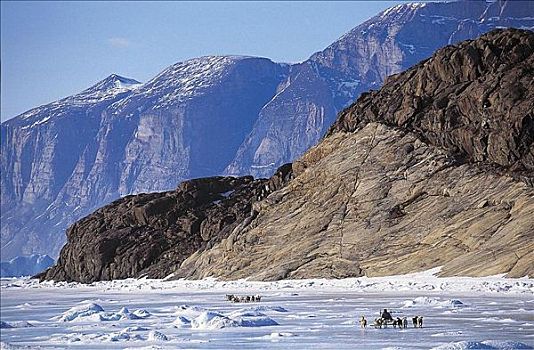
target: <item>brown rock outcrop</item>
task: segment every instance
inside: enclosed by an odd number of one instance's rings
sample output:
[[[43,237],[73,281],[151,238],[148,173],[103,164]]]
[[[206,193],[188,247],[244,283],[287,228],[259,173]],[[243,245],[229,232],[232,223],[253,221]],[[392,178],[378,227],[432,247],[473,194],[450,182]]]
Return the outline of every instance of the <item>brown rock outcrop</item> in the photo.
[[[442,266],[441,274],[477,276],[504,273],[509,277],[534,276],[534,189],[531,184],[533,168],[534,33],[520,30],[499,30],[459,45],[439,50],[432,58],[389,80],[382,90],[364,95],[343,113],[324,139],[295,162],[284,166],[268,181],[249,178],[210,178],[185,182],[177,191],[127,197],[101,209],[72,227],[57,266],[45,273],[44,278],[86,281],[137,276],[163,277],[173,272],[176,277],[199,278],[214,276],[226,279],[249,278],[260,280],[291,278],[370,276],[407,273]],[[221,193],[235,191],[227,197]]]
[[[284,186],[291,178],[291,164],[286,164],[279,169],[271,179],[255,180],[251,177],[217,177],[197,179],[184,182],[174,191],[127,196],[102,208],[71,226],[67,232],[68,242],[62,250],[57,265],[37,277],[45,279],[89,282],[130,277],[150,276],[156,278],[163,278],[180,266],[181,262],[195,252],[209,249],[215,244],[228,236],[237,227],[242,229],[248,225],[258,213],[253,210],[253,203],[264,198],[274,191]]]
[[[260,280],[291,278],[370,276],[401,274],[443,266],[442,274],[478,276],[505,273],[509,276],[534,275],[533,259],[534,243],[534,190],[529,186],[508,176],[501,176],[471,164],[459,164],[446,152],[420,141],[416,134],[375,123],[370,123],[353,133],[334,133],[293,165],[298,174],[287,186],[254,205],[259,214],[247,228],[234,231],[229,237],[209,250],[195,253],[185,261],[177,272],[179,277],[198,278],[216,276],[226,279],[250,278]]]
[[[381,89],[362,95],[357,102],[343,112],[330,130],[329,135],[338,131],[353,131],[367,123],[375,121],[416,132],[423,140],[452,152],[457,158],[475,162],[484,162],[495,165],[515,175],[526,177],[528,182],[532,184],[534,173],[534,81],[533,77],[534,57],[534,35],[529,31],[508,29],[493,31],[476,40],[465,41],[457,46],[449,46],[437,51],[432,57],[397,75],[390,77]]]
[[[154,277],[165,277],[171,271],[178,268],[181,262],[195,251],[208,248],[214,243],[252,215],[252,204],[260,194],[262,185],[266,180],[254,180],[250,177],[236,178],[219,177],[193,180],[182,183],[176,191],[128,196],[98,210],[94,213],[71,226],[67,232],[68,242],[61,252],[57,265],[39,277],[47,279],[72,280],[87,282],[147,275]]]

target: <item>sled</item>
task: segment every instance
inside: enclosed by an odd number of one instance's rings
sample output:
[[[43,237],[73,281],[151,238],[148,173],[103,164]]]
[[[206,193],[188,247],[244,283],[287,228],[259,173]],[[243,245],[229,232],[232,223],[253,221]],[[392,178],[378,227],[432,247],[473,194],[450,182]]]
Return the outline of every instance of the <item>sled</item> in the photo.
[[[403,325],[398,325],[396,321],[395,320],[389,321],[390,320],[387,321],[381,318],[380,318],[376,320],[369,326],[376,328],[386,328],[389,326],[403,328]],[[375,321],[379,320],[380,322],[378,323]]]

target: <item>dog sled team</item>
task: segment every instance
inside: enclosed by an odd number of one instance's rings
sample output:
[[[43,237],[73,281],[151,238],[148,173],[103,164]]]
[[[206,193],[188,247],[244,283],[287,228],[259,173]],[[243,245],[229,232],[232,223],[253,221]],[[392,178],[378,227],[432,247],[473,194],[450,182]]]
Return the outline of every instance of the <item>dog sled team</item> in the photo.
[[[385,328],[389,325],[391,325],[395,328],[399,327],[399,329],[408,327],[408,321],[407,317],[399,318],[401,317],[393,318],[390,312],[386,308],[382,312],[380,317],[376,318],[371,326],[373,326],[376,328]],[[245,302],[261,302],[261,295],[250,295],[242,296],[231,294],[226,294],[226,300],[232,302],[236,303]],[[423,328],[423,316],[413,316],[412,319],[412,323],[414,328]],[[361,328],[367,328],[367,320],[365,316],[361,316],[359,323]]]
[[[261,300],[261,296],[259,295],[253,295],[241,296],[230,294],[226,294],[226,297],[227,301],[234,302],[234,303],[241,302],[260,302]]]
[[[378,328],[387,327],[387,325],[391,325],[395,328],[408,328],[408,321],[407,317],[399,318],[401,317],[393,318],[388,310],[384,309],[381,314],[381,317],[376,318],[371,326]],[[413,327],[416,328],[423,328],[423,316],[414,316],[412,319]],[[367,321],[364,316],[361,316],[360,321],[360,328],[367,328]]]

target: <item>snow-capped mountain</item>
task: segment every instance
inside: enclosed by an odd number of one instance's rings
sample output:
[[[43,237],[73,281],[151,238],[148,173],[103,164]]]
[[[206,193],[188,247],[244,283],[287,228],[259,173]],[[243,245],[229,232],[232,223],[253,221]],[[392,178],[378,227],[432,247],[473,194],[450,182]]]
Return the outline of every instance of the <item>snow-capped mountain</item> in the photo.
[[[305,62],[293,67],[280,92],[262,108],[253,130],[240,147],[234,160],[226,169],[226,173],[238,175],[249,174],[260,177],[270,176],[278,166],[295,159],[317,142],[335,119],[337,113],[357,98],[362,92],[379,88],[389,75],[396,74],[429,57],[436,49],[467,39],[472,39],[497,27],[510,27],[534,30],[534,2],[522,1],[458,1],[445,3],[407,3],[390,8],[351,30],[324,50],[313,55]]]
[[[1,124],[1,154],[2,170],[0,178],[1,192],[1,216],[2,224],[1,239],[2,259],[40,252],[54,254],[61,245],[65,238],[61,231],[81,215],[73,206],[69,208],[68,203],[72,201],[58,196],[66,185],[70,181],[81,154],[94,147],[94,141],[101,124],[101,115],[110,104],[128,95],[140,83],[116,75],[112,75],[80,93],[40,107],[35,108]],[[74,194],[75,198],[81,198],[86,195],[82,192]]]
[[[8,277],[31,276],[35,275],[48,268],[54,264],[54,259],[53,259],[47,255],[41,255],[35,254],[27,257],[21,256],[17,257],[5,262],[0,262],[0,277]]]
[[[127,194],[171,189],[184,179],[221,174],[268,176],[280,165],[296,158],[318,141],[334,120],[336,113],[356,99],[362,92],[379,87],[388,75],[396,73],[429,56],[435,49],[460,40],[477,36],[496,27],[534,28],[534,6],[532,2],[514,1],[484,2],[467,1],[450,3],[403,4],[385,11],[355,28],[324,50],[313,55],[305,62],[294,65],[279,64],[263,58],[236,56],[215,56],[198,58],[175,64],[144,84],[115,74],[78,94],[31,110],[1,124],[1,253],[3,259],[35,253],[46,253],[55,257],[64,243],[66,227],[101,206]]]
[[[287,73],[287,67],[263,58],[229,56],[225,57],[202,57],[173,65],[145,84],[141,84],[134,80],[113,75],[77,95],[34,109],[2,124],[2,259],[41,251],[55,256],[65,241],[64,231],[67,226],[96,208],[127,194],[175,188],[178,183],[188,178],[220,174],[231,160],[243,139],[251,130],[261,107],[274,96],[277,87]]]
[[[172,191],[127,196],[101,208],[77,222],[67,230],[68,241],[61,251],[58,264],[40,275],[40,279],[88,282],[137,277],[202,279],[209,276],[229,280],[248,278],[258,280],[355,277],[411,273],[437,267],[443,276],[484,276],[506,273],[508,277],[534,276],[534,227],[531,222],[534,211],[534,124],[531,119],[534,106],[534,32],[520,29],[496,29],[477,38],[439,49],[430,58],[387,80],[379,90],[368,92],[340,114],[323,139],[298,159],[279,168],[269,180],[249,177],[211,177],[185,181]]]

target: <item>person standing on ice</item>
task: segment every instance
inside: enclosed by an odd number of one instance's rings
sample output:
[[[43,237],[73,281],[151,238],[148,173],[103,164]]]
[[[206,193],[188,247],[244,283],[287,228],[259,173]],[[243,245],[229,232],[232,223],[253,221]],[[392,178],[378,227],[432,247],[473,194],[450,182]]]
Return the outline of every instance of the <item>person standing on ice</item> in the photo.
[[[388,309],[384,309],[381,315],[381,318],[385,320],[386,321],[393,321],[393,319],[391,315],[387,310]]]

